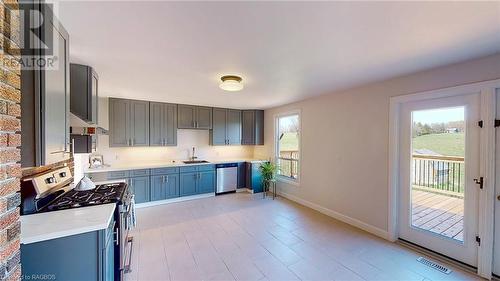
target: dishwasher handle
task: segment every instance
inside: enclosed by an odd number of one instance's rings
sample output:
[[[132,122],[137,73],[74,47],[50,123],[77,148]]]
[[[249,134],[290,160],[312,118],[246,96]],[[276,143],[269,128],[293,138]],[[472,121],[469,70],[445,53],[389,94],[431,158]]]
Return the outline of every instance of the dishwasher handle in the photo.
[[[236,163],[226,163],[222,164],[216,164],[215,168],[218,169],[225,168],[238,167],[238,164]]]

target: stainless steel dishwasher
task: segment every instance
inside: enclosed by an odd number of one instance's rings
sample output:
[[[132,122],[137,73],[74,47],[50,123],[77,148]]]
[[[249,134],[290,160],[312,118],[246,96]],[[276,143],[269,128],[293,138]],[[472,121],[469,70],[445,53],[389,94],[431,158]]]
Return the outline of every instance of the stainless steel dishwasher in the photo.
[[[238,165],[237,163],[228,163],[226,164],[216,164],[217,183],[216,188],[216,194],[219,194],[236,191],[237,187],[237,183]]]

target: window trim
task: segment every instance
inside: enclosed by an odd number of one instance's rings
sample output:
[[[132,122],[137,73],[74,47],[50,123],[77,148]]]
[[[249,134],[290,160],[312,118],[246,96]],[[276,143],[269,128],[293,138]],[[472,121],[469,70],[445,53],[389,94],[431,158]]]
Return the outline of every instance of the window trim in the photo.
[[[301,139],[302,131],[302,118],[300,109],[293,110],[278,113],[274,115],[274,134],[273,138],[274,144],[274,157],[275,163],[278,163],[279,154],[278,156],[279,148],[278,136],[279,130],[279,119],[285,117],[294,115],[298,115],[299,119],[298,125],[299,129],[298,132],[299,132],[298,136],[299,158],[298,163],[299,167],[297,175],[297,180],[292,178],[279,175],[277,175],[277,180],[291,185],[299,186],[301,181],[302,167],[301,165],[302,161],[302,143]]]

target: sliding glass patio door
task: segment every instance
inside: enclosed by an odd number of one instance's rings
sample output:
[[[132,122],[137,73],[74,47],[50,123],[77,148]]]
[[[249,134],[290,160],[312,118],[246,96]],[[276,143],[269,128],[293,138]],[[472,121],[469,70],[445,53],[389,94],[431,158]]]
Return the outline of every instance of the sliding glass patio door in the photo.
[[[477,244],[476,240],[477,230],[479,175],[479,147],[480,93],[471,93],[465,95],[408,102],[402,104],[400,112],[400,147],[399,217],[399,238],[418,245],[473,266],[477,266]]]

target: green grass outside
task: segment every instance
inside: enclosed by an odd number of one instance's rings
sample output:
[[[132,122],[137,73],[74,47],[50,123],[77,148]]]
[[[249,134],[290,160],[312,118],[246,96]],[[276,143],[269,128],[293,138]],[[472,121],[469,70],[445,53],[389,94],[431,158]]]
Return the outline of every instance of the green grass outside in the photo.
[[[412,144],[413,146],[413,150],[418,149],[428,149],[445,156],[459,156],[464,157],[465,147],[465,133],[444,133],[442,134],[434,134],[424,135],[413,138]]]
[[[295,133],[285,133],[281,140],[280,141],[280,150],[298,150],[298,141],[297,134]]]

